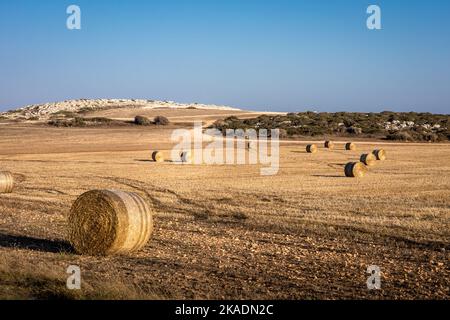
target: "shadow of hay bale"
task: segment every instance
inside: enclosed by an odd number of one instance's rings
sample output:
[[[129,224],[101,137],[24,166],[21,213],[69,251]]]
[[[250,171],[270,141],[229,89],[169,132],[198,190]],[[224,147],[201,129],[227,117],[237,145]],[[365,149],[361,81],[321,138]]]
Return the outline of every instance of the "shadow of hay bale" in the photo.
[[[136,159],[133,161],[140,162],[144,162],[155,163],[157,162],[151,159]],[[177,161],[175,161],[168,159],[166,159],[162,162],[165,163],[182,163],[182,161],[181,160]]]
[[[52,240],[36,238],[32,237],[15,235],[0,233],[0,247],[7,248],[13,248],[24,249],[43,252],[58,253],[74,253],[74,250],[68,242],[60,240]]]
[[[345,176],[337,175],[311,175],[314,177],[330,178],[346,178]]]

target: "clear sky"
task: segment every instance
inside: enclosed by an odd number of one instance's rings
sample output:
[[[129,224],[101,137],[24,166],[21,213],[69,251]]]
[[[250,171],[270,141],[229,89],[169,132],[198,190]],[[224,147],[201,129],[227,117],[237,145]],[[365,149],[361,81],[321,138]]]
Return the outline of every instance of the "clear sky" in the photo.
[[[411,0],[318,0],[314,1],[262,0],[43,0],[0,0],[0,110],[12,109],[23,105],[80,98],[139,98],[222,104],[258,110],[289,111],[315,110],[320,111],[427,111],[437,113],[450,113],[450,0],[417,1]],[[382,14],[382,30],[368,30],[366,26],[366,9],[371,4],[380,5]],[[81,7],[81,30],[67,30],[66,25],[66,9],[71,3]]]

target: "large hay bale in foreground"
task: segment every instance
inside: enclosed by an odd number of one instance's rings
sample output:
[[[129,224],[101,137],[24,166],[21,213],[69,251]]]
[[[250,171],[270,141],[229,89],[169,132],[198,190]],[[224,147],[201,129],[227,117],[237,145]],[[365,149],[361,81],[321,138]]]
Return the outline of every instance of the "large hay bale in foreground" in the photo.
[[[309,153],[316,153],[317,151],[317,146],[315,144],[311,144],[306,146],[306,151]]]
[[[10,193],[13,191],[14,183],[14,179],[11,173],[9,172],[0,172],[0,193]]]
[[[325,148],[329,149],[333,149],[334,147],[334,143],[331,141],[325,141],[324,146]]]
[[[164,154],[163,156],[162,152],[158,151],[154,151],[152,154],[152,160],[156,162],[163,162],[164,160]]]
[[[364,176],[366,174],[367,170],[367,168],[363,163],[359,162],[349,162],[351,163],[347,163],[345,167],[345,175],[348,177],[355,177],[359,178]]]
[[[386,160],[386,154],[385,150],[381,149],[377,150],[374,150],[373,153],[377,160],[383,161]]]
[[[368,153],[370,154],[362,154],[360,158],[360,161],[366,165],[369,166],[373,166],[375,165],[377,160],[376,156],[372,153]]]
[[[191,152],[189,151],[183,151],[182,153],[181,151],[180,157],[182,162],[185,163],[191,163],[192,159]]]
[[[97,255],[123,254],[132,252],[140,249],[147,243],[151,236],[153,229],[153,224],[152,211],[147,202],[137,194],[127,192],[111,190],[94,190],[82,194],[74,203],[70,211],[68,222],[68,226],[69,240],[76,252],[80,254]]]
[[[354,143],[350,142],[348,142],[347,144],[346,142],[345,148],[346,150],[350,150],[352,151],[356,150],[356,145]]]

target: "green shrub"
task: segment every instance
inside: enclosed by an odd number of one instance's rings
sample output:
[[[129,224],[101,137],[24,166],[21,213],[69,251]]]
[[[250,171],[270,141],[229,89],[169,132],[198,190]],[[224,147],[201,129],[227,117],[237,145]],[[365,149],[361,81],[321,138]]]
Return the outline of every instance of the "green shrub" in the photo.
[[[389,140],[410,141],[435,141],[450,140],[450,115],[435,115],[427,113],[398,113],[386,111],[381,113],[347,113],[343,112],[333,113],[319,113],[313,112],[291,113],[284,115],[261,115],[255,118],[241,119],[233,116],[214,122],[213,127],[218,129],[224,133],[226,129],[273,129],[278,128],[283,130],[288,137],[307,136],[341,135],[341,136],[354,135],[377,138],[384,138]]]

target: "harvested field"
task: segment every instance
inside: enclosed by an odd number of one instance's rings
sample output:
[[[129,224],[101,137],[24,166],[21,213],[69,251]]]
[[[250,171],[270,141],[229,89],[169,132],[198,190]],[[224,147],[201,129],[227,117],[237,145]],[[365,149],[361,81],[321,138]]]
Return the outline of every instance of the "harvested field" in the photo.
[[[404,144],[358,141],[358,154],[343,150],[345,141],[334,141],[335,148],[311,157],[305,150],[307,142],[281,143],[279,173],[275,176],[259,176],[260,165],[180,165],[168,162],[156,163],[151,160],[151,150],[159,150],[168,155],[173,144],[170,139],[171,128],[126,128],[68,129],[20,124],[0,125],[0,169],[13,173],[15,184],[13,194],[0,194],[0,297],[43,298],[109,298],[242,299],[355,299],[449,299],[450,258],[450,144]],[[67,224],[71,205],[80,194],[93,189],[113,189],[137,193],[151,203],[155,214],[152,239],[142,250],[129,255],[100,257],[81,256],[73,253],[67,241]],[[342,171],[346,163],[358,160],[359,152],[368,153],[381,146],[390,156],[369,171],[364,179],[347,179]],[[84,282],[80,293],[66,292],[65,287],[67,265],[81,266]],[[381,291],[368,291],[366,285],[368,265],[378,265],[382,271]]]

